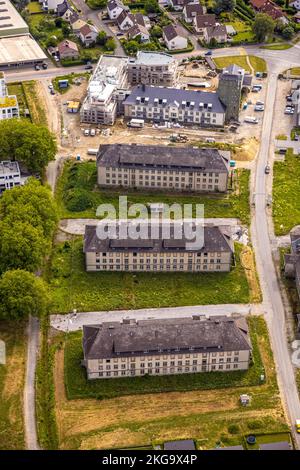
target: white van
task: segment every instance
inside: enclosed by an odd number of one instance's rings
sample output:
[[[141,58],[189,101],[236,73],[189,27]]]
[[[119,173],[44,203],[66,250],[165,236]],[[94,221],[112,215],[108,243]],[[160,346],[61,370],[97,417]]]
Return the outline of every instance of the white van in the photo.
[[[87,152],[88,155],[92,155],[96,156],[98,152],[98,149],[88,149]]]
[[[84,132],[84,136],[89,136],[90,134],[90,130],[89,129],[85,129]]]

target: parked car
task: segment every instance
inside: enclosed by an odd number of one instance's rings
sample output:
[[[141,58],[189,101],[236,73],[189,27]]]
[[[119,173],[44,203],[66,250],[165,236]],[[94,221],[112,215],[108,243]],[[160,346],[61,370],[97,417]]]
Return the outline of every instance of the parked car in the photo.
[[[290,102],[292,101],[292,95],[287,95],[286,98],[287,101]]]
[[[96,130],[92,128],[90,131],[90,135],[93,136],[97,135],[96,134]]]
[[[53,88],[50,90],[50,93],[53,95],[55,95],[55,92]]]
[[[254,110],[255,111],[264,111],[264,105],[255,105]]]
[[[84,131],[84,135],[87,136],[91,135],[90,134],[90,130],[89,129],[85,129]]]
[[[265,167],[265,174],[269,174],[271,169],[269,163],[267,163],[267,165]]]
[[[48,67],[47,63],[43,63],[42,66],[43,69],[47,69]]]
[[[204,56],[211,56],[212,55],[212,51],[210,50],[204,54],[206,55]]]
[[[92,64],[86,64],[84,68],[88,70],[93,69],[93,68]]]
[[[35,70],[38,71],[40,70],[40,67],[37,63],[35,66]]]

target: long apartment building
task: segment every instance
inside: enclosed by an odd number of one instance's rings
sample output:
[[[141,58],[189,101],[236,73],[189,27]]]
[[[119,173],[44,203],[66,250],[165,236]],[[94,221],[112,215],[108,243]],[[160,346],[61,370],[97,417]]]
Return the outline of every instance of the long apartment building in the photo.
[[[226,108],[222,103],[217,93],[213,92],[192,91],[173,88],[156,87],[144,85],[135,86],[124,102],[124,115],[126,119],[139,118],[156,123],[167,122],[174,122],[186,125],[197,125],[203,127],[222,127],[225,122],[225,116]]]
[[[123,322],[106,322],[96,325],[83,325],[83,342],[84,364],[86,368],[88,379],[101,379],[143,376],[147,375],[166,375],[196,373],[215,371],[224,372],[249,369],[252,348],[247,323],[244,318],[216,317],[207,318],[200,316],[194,316],[190,318],[175,319],[135,320],[123,320]]]
[[[81,108],[80,114],[81,122],[97,124],[113,125],[115,121],[118,112],[118,108],[125,97],[125,91],[127,88],[127,69],[128,57],[102,55],[88,84],[87,95]]]
[[[4,73],[0,71],[0,120],[9,119],[16,117],[19,117],[19,108],[17,98],[15,95],[9,95],[7,89]]]
[[[103,187],[120,186],[142,189],[190,191],[199,192],[225,192],[227,189],[229,169],[230,152],[222,151],[217,149],[189,147],[183,148],[174,147],[118,144],[100,145],[97,157],[98,184]]]
[[[183,223],[173,222],[170,228],[170,233],[166,235],[164,224],[160,223],[154,238],[153,231],[153,225],[149,224],[147,238],[132,239],[132,237],[120,235],[120,223],[116,228],[116,237],[101,237],[96,225],[89,225],[85,226],[84,245],[83,249],[85,256],[86,271],[137,271],[156,272],[160,271],[167,272],[228,272],[231,268],[233,253],[233,245],[231,237],[224,228],[213,226],[203,226],[203,243],[192,245],[196,240],[196,236],[191,240],[187,237]],[[126,223],[128,229],[132,229],[134,221]],[[195,231],[196,225],[191,228]]]
[[[178,61],[171,55],[163,52],[142,51],[138,51],[136,58],[129,58],[128,67],[128,80],[132,85],[143,84],[147,85],[166,86],[171,87],[175,85],[177,80]]]

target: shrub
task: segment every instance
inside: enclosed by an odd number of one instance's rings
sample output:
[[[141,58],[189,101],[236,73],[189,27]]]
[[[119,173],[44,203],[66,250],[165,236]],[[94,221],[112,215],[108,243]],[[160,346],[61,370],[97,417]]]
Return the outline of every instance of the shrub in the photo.
[[[239,426],[236,424],[232,424],[228,426],[228,432],[231,434],[239,434],[240,430]]]
[[[65,199],[65,203],[68,210],[73,212],[82,211],[92,207],[93,206],[93,202],[92,198],[90,194],[87,190],[79,189],[70,189],[69,191],[68,189]]]
[[[249,430],[253,430],[260,429],[263,425],[262,421],[258,419],[257,420],[253,420],[248,422],[247,425],[247,426]]]

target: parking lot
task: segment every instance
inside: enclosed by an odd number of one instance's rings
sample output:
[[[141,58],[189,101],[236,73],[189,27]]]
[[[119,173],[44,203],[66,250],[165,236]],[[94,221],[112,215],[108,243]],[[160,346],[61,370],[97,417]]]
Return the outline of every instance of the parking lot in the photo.
[[[287,104],[291,104],[285,99],[290,93],[291,88],[292,80],[278,80],[277,87],[277,91],[274,110],[274,115],[276,118],[273,122],[273,126],[272,135],[273,139],[279,136],[287,136],[289,139],[292,129],[295,125],[295,114],[285,114],[285,109]]]

